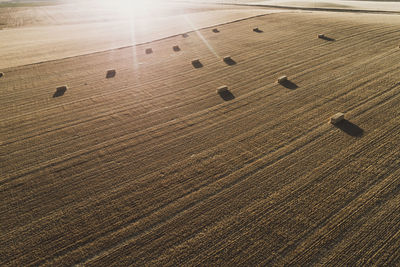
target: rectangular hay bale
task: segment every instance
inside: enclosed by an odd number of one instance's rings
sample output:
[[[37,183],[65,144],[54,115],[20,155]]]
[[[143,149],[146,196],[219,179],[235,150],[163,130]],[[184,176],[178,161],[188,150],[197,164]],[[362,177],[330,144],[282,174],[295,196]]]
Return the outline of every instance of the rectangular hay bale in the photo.
[[[222,85],[224,86],[221,86],[217,88],[217,92],[218,94],[222,94],[228,92],[228,87],[226,85]]]
[[[202,68],[203,66],[203,65],[200,61],[199,59],[194,59],[192,62],[193,67],[198,68]]]
[[[330,121],[332,124],[336,124],[342,121],[343,119],[344,121],[344,114],[340,112],[338,113],[337,113],[331,117]]]
[[[223,56],[223,61],[227,62],[232,60],[231,56],[225,56],[224,58]]]
[[[116,70],[112,69],[110,70],[108,70],[106,74],[106,77],[107,79],[112,78],[116,76]]]
[[[287,82],[288,80],[287,76],[282,76],[278,78],[277,82],[281,84]]]
[[[60,86],[56,88],[56,92],[53,94],[53,98],[55,98],[60,97],[64,95],[68,88],[66,85],[62,85],[64,86]]]

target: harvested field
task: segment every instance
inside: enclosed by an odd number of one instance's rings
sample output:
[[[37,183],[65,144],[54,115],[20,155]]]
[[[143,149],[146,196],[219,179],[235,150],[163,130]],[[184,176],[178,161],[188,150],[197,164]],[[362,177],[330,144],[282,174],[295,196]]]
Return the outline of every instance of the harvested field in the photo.
[[[0,99],[2,110],[0,117],[1,164],[0,193],[0,265],[21,266],[66,266],[80,263],[85,266],[238,265],[382,265],[394,266],[400,262],[400,83],[399,17],[394,15],[390,21],[382,15],[357,14],[357,19],[346,14],[306,12],[266,15],[218,26],[217,35],[209,27],[190,34],[187,39],[179,35],[150,43],[157,56],[145,55],[147,44],[29,65],[2,69],[5,75],[0,80]],[[224,84],[236,97],[225,102],[215,91]],[[329,122],[330,117],[339,112],[345,113],[347,122],[337,127]],[[61,97],[52,98],[55,88],[67,84],[69,90]],[[286,87],[276,82],[283,72],[295,86]],[[238,63],[233,68],[220,59],[229,54]],[[336,42],[326,42],[315,37],[321,30]],[[105,79],[104,74],[111,67],[119,72],[113,79]],[[200,58],[203,67],[196,69],[189,62]],[[170,48],[178,44],[185,49],[177,54]],[[263,30],[262,34],[253,33],[255,26]],[[359,134],[350,134],[355,126]]]
[[[190,4],[179,3],[173,4],[162,4],[160,8],[155,8],[151,13],[141,10],[137,11],[134,16],[122,8],[116,9],[111,7],[115,2],[128,0],[102,0],[111,4],[99,5],[100,0],[85,0],[73,2],[69,0],[62,4],[45,6],[9,8],[0,8],[0,40],[7,40],[7,42],[0,42],[0,69],[59,59],[144,43],[203,28],[259,15],[280,12],[287,12],[286,10],[264,9],[248,7]],[[24,52],[24,56],[20,57],[22,51]]]

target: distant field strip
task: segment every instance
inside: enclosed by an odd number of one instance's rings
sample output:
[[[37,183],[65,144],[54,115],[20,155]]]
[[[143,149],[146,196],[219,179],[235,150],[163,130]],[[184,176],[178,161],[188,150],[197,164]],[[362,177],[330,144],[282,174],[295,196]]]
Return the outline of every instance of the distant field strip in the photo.
[[[60,60],[2,70],[6,75],[0,79],[0,101],[4,110],[0,116],[0,199],[0,227],[1,265],[52,266],[81,264],[85,266],[112,265],[274,265],[332,265],[393,264],[399,261],[400,225],[399,201],[400,177],[400,78],[399,18],[390,23],[377,23],[377,15],[362,15],[362,24],[338,14],[292,13],[268,15],[218,26],[220,33],[213,33],[209,27],[187,37],[176,36],[148,44]],[[328,123],[330,116],[343,111],[350,126],[341,128]],[[225,102],[216,92],[216,88],[225,84],[236,98]],[[280,75],[286,75],[297,88],[287,88],[275,82]],[[69,86],[63,97],[52,98],[56,88],[62,85]],[[221,60],[229,54],[238,64],[229,66]],[[105,78],[107,69],[116,69],[116,76],[110,80]],[[198,57],[204,66],[196,70],[190,63]],[[332,41],[317,39],[317,33],[325,33]],[[178,44],[182,50],[176,53],[171,49]],[[252,32],[253,27],[259,27],[263,33]],[[145,50],[151,47],[154,53],[146,55]]]

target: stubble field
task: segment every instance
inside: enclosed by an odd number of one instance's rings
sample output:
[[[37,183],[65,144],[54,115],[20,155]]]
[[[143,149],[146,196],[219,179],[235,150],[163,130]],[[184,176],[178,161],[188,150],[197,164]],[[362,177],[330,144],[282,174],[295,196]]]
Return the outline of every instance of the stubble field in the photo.
[[[398,16],[307,12],[288,12],[260,16],[218,26],[219,34],[208,28],[190,33],[186,39],[180,35],[136,46],[0,70],[5,74],[0,80],[1,113],[0,118],[1,154],[0,203],[0,264],[13,266],[42,265],[54,266],[80,264],[87,266],[159,265],[311,265],[397,264],[400,259],[400,164],[400,59],[399,36],[400,20]],[[347,120],[335,127],[327,121],[337,112],[345,112]],[[226,101],[215,92],[220,85],[228,85],[233,99]],[[275,81],[280,75],[287,75],[291,83],[284,87]],[[53,97],[57,86],[69,87],[63,96]],[[221,59],[229,54],[237,64],[227,65]],[[204,67],[195,69],[190,62],[199,58]],[[105,79],[108,69],[116,69],[115,78]],[[325,33],[331,40],[317,39],[317,33]],[[180,45],[181,51],[173,52],[173,45]],[[154,53],[146,55],[145,50],[151,47]],[[253,27],[258,27],[264,32],[254,33]]]

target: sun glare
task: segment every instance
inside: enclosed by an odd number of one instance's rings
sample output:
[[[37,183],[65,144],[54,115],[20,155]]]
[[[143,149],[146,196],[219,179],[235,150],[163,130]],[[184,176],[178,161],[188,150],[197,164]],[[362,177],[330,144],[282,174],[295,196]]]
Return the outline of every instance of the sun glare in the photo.
[[[124,14],[132,14],[142,16],[150,15],[151,11],[152,10],[159,7],[162,1],[158,0],[149,0],[145,1],[141,0],[102,0],[98,2],[101,6],[112,9],[117,12]]]

